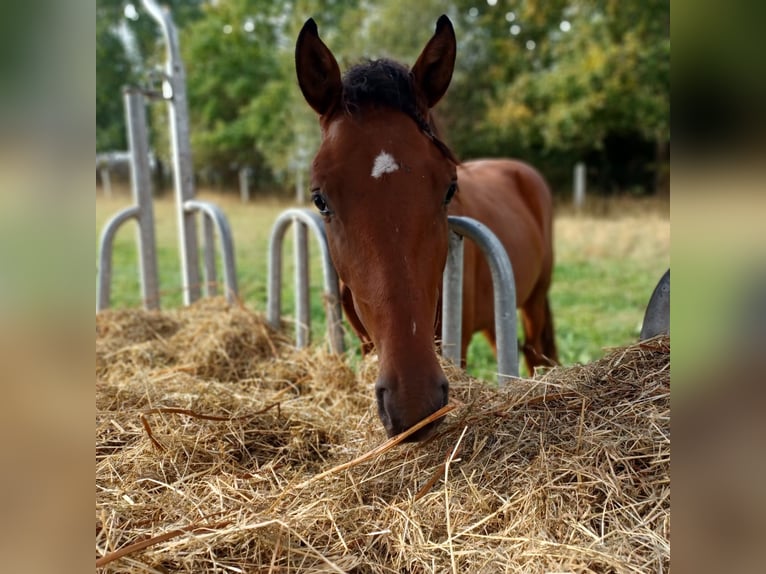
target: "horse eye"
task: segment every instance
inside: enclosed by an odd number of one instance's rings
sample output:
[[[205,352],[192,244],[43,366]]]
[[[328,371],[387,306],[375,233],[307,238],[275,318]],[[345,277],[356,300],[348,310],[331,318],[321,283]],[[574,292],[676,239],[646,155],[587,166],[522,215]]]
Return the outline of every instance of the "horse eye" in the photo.
[[[457,190],[457,182],[452,182],[449,187],[445,198],[444,203],[445,205],[449,204]]]
[[[329,209],[326,201],[323,195],[317,192],[312,194],[312,200],[315,206],[319,212],[323,215],[329,215]]]

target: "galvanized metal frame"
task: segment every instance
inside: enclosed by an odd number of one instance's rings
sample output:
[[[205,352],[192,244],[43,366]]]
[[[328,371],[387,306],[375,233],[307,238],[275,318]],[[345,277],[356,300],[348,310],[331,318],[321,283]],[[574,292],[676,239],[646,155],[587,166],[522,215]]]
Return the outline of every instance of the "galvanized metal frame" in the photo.
[[[450,233],[448,258],[443,277],[442,294],[442,355],[459,365],[461,359],[464,236],[473,239],[489,263],[493,283],[496,339],[498,356],[498,383],[502,386],[509,377],[519,377],[515,280],[511,264],[505,249],[493,232],[483,224],[470,217],[449,216]],[[302,348],[310,343],[310,327],[307,228],[311,229],[319,244],[322,256],[329,338],[333,349],[340,353],[343,349],[343,338],[338,277],[331,260],[322,218],[314,212],[307,209],[290,209],[280,214],[273,225],[269,242],[267,320],[275,328],[279,328],[281,320],[282,252],[284,235],[291,224],[295,224],[295,239],[294,244],[296,311],[295,326],[297,347]]]
[[[284,236],[289,226],[294,225],[295,296],[296,304],[296,346],[301,349],[310,343],[310,318],[308,248],[308,230],[311,230],[319,245],[322,261],[324,288],[324,299],[327,321],[328,339],[333,352],[340,353],[344,351],[342,320],[338,276],[330,257],[323,219],[317,214],[307,209],[288,209],[279,215],[272,227],[269,243],[268,268],[267,320],[273,328],[279,328],[281,323],[282,309],[282,299],[281,294],[283,265],[282,258]]]
[[[190,140],[189,118],[184,65],[180,53],[177,31],[168,8],[159,6],[154,0],[142,0],[143,5],[151,17],[159,24],[165,40],[166,50],[165,72],[163,80],[162,93],[167,103],[176,200],[182,280],[183,298],[186,305],[196,301],[201,295],[201,285],[199,265],[199,253],[196,222],[194,210],[184,208],[187,202],[194,199],[195,193]]]
[[[501,387],[509,377],[519,377],[518,358],[516,295],[515,283],[512,266],[505,249],[495,234],[481,222],[471,218],[459,216],[449,216],[450,236],[450,249],[443,277],[442,304],[442,354],[459,365],[461,358],[462,314],[463,258],[462,237],[467,237],[474,241],[484,255],[490,268],[493,286],[495,325],[498,371],[498,383]]]
[[[138,88],[125,88],[124,97],[129,140],[131,183],[132,194],[135,204],[120,211],[107,222],[101,234],[99,245],[99,269],[97,287],[97,312],[110,306],[111,291],[113,242],[115,234],[122,225],[132,219],[136,219],[140,282],[144,306],[148,309],[159,309],[159,288],[151,181],[148,154],[149,147],[144,95]]]
[[[217,294],[217,273],[215,253],[215,235],[219,240],[223,266],[224,282],[227,300],[231,302],[236,301],[238,293],[234,255],[234,248],[233,235],[227,219],[220,207],[213,203],[199,200],[187,200],[182,208],[189,213],[201,212],[203,216],[203,227],[205,240],[204,245],[205,278],[206,294],[212,296]]]
[[[179,235],[180,259],[184,305],[198,300],[202,290],[199,265],[199,253],[196,218],[198,211],[203,217],[205,289],[207,295],[217,295],[217,270],[215,254],[215,236],[220,240],[226,296],[230,302],[236,300],[238,292],[234,259],[233,237],[227,219],[219,207],[212,203],[196,200],[190,146],[188,110],[184,65],[181,58],[176,29],[169,10],[161,7],[153,0],[142,0],[143,5],[160,26],[165,40],[167,53],[161,96],[167,103],[174,177],[175,200]],[[144,94],[135,87],[126,91],[126,113],[131,146],[131,179],[136,205],[122,210],[105,225],[100,242],[98,285],[97,290],[97,311],[109,307],[112,270],[111,260],[114,236],[119,227],[129,219],[136,218],[139,225],[139,255],[142,290],[146,308],[159,308],[159,294],[150,173],[148,159],[149,149],[145,110]]]

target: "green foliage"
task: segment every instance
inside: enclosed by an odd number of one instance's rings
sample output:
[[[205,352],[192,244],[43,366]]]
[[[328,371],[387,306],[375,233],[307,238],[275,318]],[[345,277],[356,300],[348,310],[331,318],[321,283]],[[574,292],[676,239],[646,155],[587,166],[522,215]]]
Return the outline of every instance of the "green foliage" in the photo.
[[[572,164],[579,160],[603,157],[601,151],[614,136],[627,136],[656,145],[669,139],[669,11],[667,3],[661,0],[616,2],[600,0],[539,1],[526,0],[509,9],[498,5],[467,9],[468,43],[476,43],[475,26],[482,30],[480,41],[485,49],[467,48],[472,57],[468,69],[459,68],[448,99],[448,115],[456,119],[449,129],[456,147],[469,156],[492,155],[516,155],[540,166],[551,179],[560,174],[568,179]]]
[[[122,93],[123,86],[144,83],[146,71],[161,60],[157,48],[158,26],[140,6],[140,0],[134,0],[133,4],[137,7],[137,21],[128,20],[124,15],[126,0],[96,0],[96,70],[97,74],[96,89],[96,150],[103,151],[126,149],[127,141]],[[201,0],[165,0],[161,3],[171,8],[177,25],[182,25],[199,17]],[[125,42],[132,42],[133,52],[129,53]]]
[[[447,12],[455,25],[458,41],[457,65],[450,90],[436,111],[448,140],[462,158],[481,156],[518,156],[538,165],[550,178],[565,177],[568,183],[573,162],[594,157],[603,163],[618,161],[602,151],[615,140],[644,142],[659,149],[669,140],[669,4],[664,0],[528,0],[494,3],[460,0],[450,2],[394,0],[379,3],[306,0],[227,0],[203,4],[198,0],[171,1],[175,20],[181,29],[181,45],[187,71],[194,155],[197,168],[208,167],[231,173],[236,166],[253,165],[261,177],[287,188],[293,182],[296,169],[305,170],[319,139],[316,119],[297,89],[293,60],[294,41],[303,22],[310,16],[317,20],[321,35],[345,68],[364,57],[390,56],[412,64],[431,33],[438,14]],[[129,77],[129,63],[115,44],[114,29],[119,21],[122,1],[99,0],[97,17],[99,105],[97,112],[98,143],[122,141],[121,103],[102,95],[115,93],[115,85]],[[156,28],[144,17],[133,23],[140,55],[154,64],[160,60],[162,46],[156,42]],[[651,155],[643,163],[656,162]]]
[[[535,49],[542,53],[531,57],[531,65],[500,91],[499,96],[490,106],[487,117],[491,125],[501,126],[505,137],[516,138],[522,147],[540,145],[547,150],[570,150],[582,153],[602,145],[610,133],[638,132],[648,139],[667,138],[669,134],[668,108],[669,104],[669,38],[657,21],[662,19],[665,2],[641,2],[642,11],[633,2],[611,3],[583,1],[570,4],[570,31],[555,30],[561,20],[551,23],[545,36],[536,40]]]
[[[127,148],[126,138],[123,102],[121,91],[122,86],[130,82],[133,76],[130,64],[121,42],[117,35],[110,25],[108,18],[99,16],[97,11],[96,30],[96,65],[97,81],[96,104],[96,148],[97,152]]]

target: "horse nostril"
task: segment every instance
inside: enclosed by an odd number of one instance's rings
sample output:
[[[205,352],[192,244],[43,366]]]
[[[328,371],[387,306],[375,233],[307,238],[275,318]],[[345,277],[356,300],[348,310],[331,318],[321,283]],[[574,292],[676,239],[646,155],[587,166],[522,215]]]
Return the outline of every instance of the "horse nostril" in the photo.
[[[387,430],[391,425],[391,418],[386,406],[386,396],[388,392],[386,385],[382,380],[378,380],[375,385],[375,392],[377,403],[379,416]]]
[[[447,381],[445,379],[445,381],[441,383],[440,388],[442,395],[442,400],[441,407],[445,406],[448,402],[449,396],[449,385]]]
[[[384,400],[384,396],[387,391],[386,384],[379,379],[375,384],[375,390],[376,398],[379,404],[382,405]]]
[[[381,412],[385,412],[385,396],[386,390],[383,388],[376,388],[375,392],[377,401],[378,407]]]

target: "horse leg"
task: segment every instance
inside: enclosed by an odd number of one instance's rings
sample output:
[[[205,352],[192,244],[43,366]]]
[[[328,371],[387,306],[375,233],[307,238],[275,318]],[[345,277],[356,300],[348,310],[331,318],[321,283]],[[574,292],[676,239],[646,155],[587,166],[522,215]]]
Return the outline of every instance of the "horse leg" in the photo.
[[[558,364],[559,361],[555,337],[553,317],[550,306],[550,300],[546,292],[545,301],[545,322],[542,335],[543,352],[546,358]]]
[[[554,337],[553,324],[547,294],[547,288],[542,289],[538,287],[522,307],[522,321],[525,339],[522,349],[530,377],[534,375],[534,367],[539,366],[550,366],[557,363],[557,354]]]

